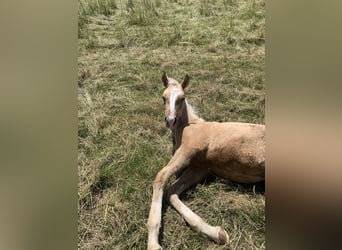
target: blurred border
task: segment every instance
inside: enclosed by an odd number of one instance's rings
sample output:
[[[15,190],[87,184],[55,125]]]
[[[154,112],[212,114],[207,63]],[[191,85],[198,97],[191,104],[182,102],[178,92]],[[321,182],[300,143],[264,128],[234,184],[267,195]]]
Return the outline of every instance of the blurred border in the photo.
[[[337,1],[268,1],[266,11],[267,15],[266,20],[267,25],[266,34],[266,83],[267,89],[266,114],[267,136],[266,211],[266,241],[268,249],[342,249],[338,236],[341,231],[342,191],[342,163],[341,156],[342,150],[341,101],[342,73],[341,60],[342,50],[341,17],[340,12],[342,3]]]
[[[0,194],[1,198],[0,213],[0,249],[77,249],[77,243],[77,1],[5,1],[0,3],[0,25],[1,29],[0,50],[0,76],[1,80],[0,95],[0,170]]]

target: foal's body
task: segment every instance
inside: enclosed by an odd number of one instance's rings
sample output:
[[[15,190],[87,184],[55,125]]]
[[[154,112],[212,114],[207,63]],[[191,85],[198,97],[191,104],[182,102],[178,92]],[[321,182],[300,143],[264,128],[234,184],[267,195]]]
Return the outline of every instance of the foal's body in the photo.
[[[187,86],[189,79],[187,75],[181,84],[164,74],[162,79],[166,88],[163,95],[165,106],[165,118],[166,124],[172,131],[174,142],[174,154],[168,165],[159,172],[153,184],[153,198],[148,223],[149,236],[148,245],[149,250],[162,249],[158,243],[158,237],[161,218],[161,209],[164,185],[173,174],[181,174],[177,181],[168,189],[167,196],[170,203],[185,219],[194,230],[202,232],[210,238],[225,245],[229,240],[228,234],[223,228],[210,226],[181,202],[179,198],[180,193],[204,179],[209,173],[213,173],[223,178],[233,181],[244,183],[253,183],[264,180],[265,170],[265,125],[242,123],[227,123],[205,122],[196,115],[190,105],[185,101],[183,89]]]
[[[236,182],[247,183],[254,183],[264,179],[264,149],[265,151],[264,134],[265,130],[263,125],[248,124],[242,123],[228,123],[202,122],[202,123],[190,125],[183,130],[183,142],[184,146],[194,149],[188,167],[207,168],[215,174],[226,179]]]

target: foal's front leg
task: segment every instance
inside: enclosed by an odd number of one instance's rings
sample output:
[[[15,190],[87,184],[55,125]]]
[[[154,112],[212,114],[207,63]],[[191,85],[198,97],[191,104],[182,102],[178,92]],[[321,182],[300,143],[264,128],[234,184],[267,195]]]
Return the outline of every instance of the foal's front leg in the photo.
[[[158,242],[159,228],[160,228],[161,218],[162,203],[163,191],[165,185],[169,179],[173,174],[181,169],[186,167],[188,164],[188,159],[190,159],[190,155],[185,152],[180,148],[179,148],[166,167],[163,168],[157,175],[153,184],[153,191],[152,202],[148,220],[148,250],[158,250],[162,249]]]

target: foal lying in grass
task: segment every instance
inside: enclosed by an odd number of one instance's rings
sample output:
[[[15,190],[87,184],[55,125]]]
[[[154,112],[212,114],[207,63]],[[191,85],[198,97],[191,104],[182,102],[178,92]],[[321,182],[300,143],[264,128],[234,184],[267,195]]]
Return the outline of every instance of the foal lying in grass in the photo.
[[[153,184],[153,197],[148,222],[148,250],[162,249],[158,242],[158,238],[161,219],[162,202],[164,186],[173,174],[180,175],[177,181],[167,190],[167,200],[184,218],[193,229],[202,233],[218,243],[225,244],[230,240],[226,231],[219,226],[215,227],[209,225],[179,200],[179,195],[185,190],[203,180],[209,173],[213,173],[220,177],[236,182],[245,183],[255,183],[264,180],[265,176],[265,125],[229,122],[225,123],[205,122],[194,113],[190,105],[186,102],[184,91],[190,81],[187,74],[181,84],[169,77],[164,73],[162,78],[165,88],[163,95],[165,110],[165,124],[171,129],[174,143],[173,156],[170,161],[157,175]]]

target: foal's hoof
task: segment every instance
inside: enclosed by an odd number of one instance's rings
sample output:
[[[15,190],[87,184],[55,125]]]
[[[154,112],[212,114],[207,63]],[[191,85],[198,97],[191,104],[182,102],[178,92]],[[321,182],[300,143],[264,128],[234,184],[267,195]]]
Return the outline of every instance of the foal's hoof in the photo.
[[[222,228],[220,226],[219,235],[219,242],[217,243],[224,244],[225,244],[229,242],[229,236],[227,232]]]
[[[149,245],[148,250],[163,250],[161,246],[158,244],[154,244],[156,245],[150,246]]]

